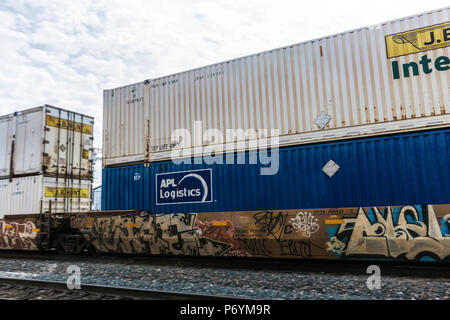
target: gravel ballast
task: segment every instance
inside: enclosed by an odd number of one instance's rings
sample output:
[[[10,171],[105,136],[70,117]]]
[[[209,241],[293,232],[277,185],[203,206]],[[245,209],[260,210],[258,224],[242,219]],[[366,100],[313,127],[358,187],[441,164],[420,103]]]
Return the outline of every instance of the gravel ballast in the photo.
[[[434,278],[381,276],[381,289],[369,290],[367,286],[367,280],[370,275],[340,274],[317,272],[270,271],[266,270],[234,269],[221,268],[134,264],[127,264],[110,262],[62,261],[0,258],[0,277],[10,277],[28,279],[66,282],[70,275],[67,271],[69,267],[75,265],[81,269],[81,284],[93,284],[191,293],[202,294],[214,294],[224,296],[234,296],[253,299],[314,299],[330,299],[334,300],[349,299],[366,299],[420,300],[424,299],[437,300],[448,300],[450,295],[450,280],[446,278]]]

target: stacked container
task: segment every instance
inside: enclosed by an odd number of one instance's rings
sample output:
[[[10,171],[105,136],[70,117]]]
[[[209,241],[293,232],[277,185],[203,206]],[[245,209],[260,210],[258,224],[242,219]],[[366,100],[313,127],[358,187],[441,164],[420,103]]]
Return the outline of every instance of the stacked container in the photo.
[[[232,199],[236,199],[236,183],[256,166],[250,163],[221,165],[204,162],[205,154],[224,159],[232,154],[236,159],[248,157],[249,152],[256,152],[257,159],[267,146],[281,147],[280,177],[271,179],[248,177],[246,192],[261,192],[261,199],[250,197],[255,205],[236,205],[232,210],[256,210],[272,208],[270,203],[262,208],[260,203],[270,195],[279,195],[280,199],[271,199],[278,209],[319,208],[327,206],[402,205],[420,195],[420,201],[427,203],[450,203],[448,188],[437,197],[422,198],[426,193],[415,191],[403,197],[396,193],[386,193],[380,202],[372,190],[362,198],[352,197],[358,190],[357,180],[350,182],[349,177],[365,175],[374,179],[383,176],[387,169],[401,177],[400,181],[422,181],[420,177],[431,175],[432,181],[442,181],[440,176],[447,171],[432,171],[432,166],[422,167],[423,161],[418,155],[428,137],[438,137],[433,133],[450,127],[450,7],[326,37],[144,82],[104,91],[103,166],[103,210],[146,209],[155,213],[228,210]],[[183,180],[182,173],[193,176],[195,170],[211,170],[211,179],[202,190],[216,186],[214,200],[196,202],[193,208],[191,200],[179,203],[157,203],[166,192],[161,188],[171,189],[159,175],[172,174],[167,181]],[[376,163],[369,168],[368,139],[379,136],[383,142],[375,143],[373,157],[381,157],[389,162],[386,166]],[[350,188],[347,200],[329,202],[332,188]],[[440,154],[439,165],[448,161],[446,143],[433,144],[433,152]],[[296,193],[324,200],[314,202],[297,202],[285,198]],[[132,195],[127,192],[116,192],[123,184],[141,184]],[[197,166],[175,165],[172,160],[198,159]],[[303,179],[307,175],[312,191],[287,179]],[[414,132],[418,138],[408,139],[412,153],[405,154],[403,141]],[[387,153],[400,154],[404,162],[392,162]],[[344,177],[345,183],[331,183]],[[291,146],[297,151],[283,152]],[[236,136],[226,135],[230,128]],[[343,154],[352,152],[352,160]],[[314,173],[305,169],[314,165]],[[266,186],[264,190],[256,190],[261,184]],[[289,193],[278,192],[288,187]],[[340,169],[329,175],[337,165]],[[363,161],[354,164],[354,158]],[[330,183],[323,185],[322,178]]]
[[[93,118],[88,116],[47,105],[0,117],[0,198],[0,215],[33,214],[44,212],[76,212],[89,210],[92,179]]]

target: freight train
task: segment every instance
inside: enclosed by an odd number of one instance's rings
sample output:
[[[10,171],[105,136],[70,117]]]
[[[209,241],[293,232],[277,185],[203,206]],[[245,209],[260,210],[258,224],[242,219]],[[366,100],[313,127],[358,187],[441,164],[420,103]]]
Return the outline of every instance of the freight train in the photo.
[[[85,204],[91,200],[92,140],[93,119],[46,105],[40,117],[43,130],[37,141],[44,141],[35,155],[43,163],[37,170],[19,171],[22,156],[19,136],[31,134],[19,128],[25,124],[20,113],[0,118],[1,162],[0,192],[2,200],[0,249],[41,250],[53,249],[74,254],[84,251],[113,254],[323,259],[347,259],[450,262],[450,11],[450,7],[322,38],[156,79],[104,91],[103,136],[102,211],[91,211]],[[30,202],[34,208],[22,208]]]

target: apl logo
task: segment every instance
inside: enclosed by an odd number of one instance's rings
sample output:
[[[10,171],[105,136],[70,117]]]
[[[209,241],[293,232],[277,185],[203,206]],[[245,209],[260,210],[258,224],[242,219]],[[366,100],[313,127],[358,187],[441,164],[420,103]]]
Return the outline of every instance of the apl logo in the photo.
[[[212,171],[210,168],[205,170],[198,170],[179,172],[159,174],[156,175],[156,191],[157,189],[156,202],[157,205],[163,205],[189,203],[208,203],[213,201],[212,178]]]

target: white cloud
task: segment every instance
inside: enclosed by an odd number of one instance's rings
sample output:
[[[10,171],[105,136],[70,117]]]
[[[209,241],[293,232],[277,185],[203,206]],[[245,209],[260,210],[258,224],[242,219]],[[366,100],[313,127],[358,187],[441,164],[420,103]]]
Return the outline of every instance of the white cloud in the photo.
[[[101,146],[102,104],[102,90],[161,76],[303,41],[446,6],[449,2],[440,0],[418,1],[394,1],[380,0],[372,2],[360,1],[288,1],[250,0],[244,1],[214,0],[181,0],[161,1],[137,0],[131,1],[109,0],[57,0],[3,0],[0,5],[0,113],[3,114],[47,103],[95,116],[96,123],[95,146]]]

